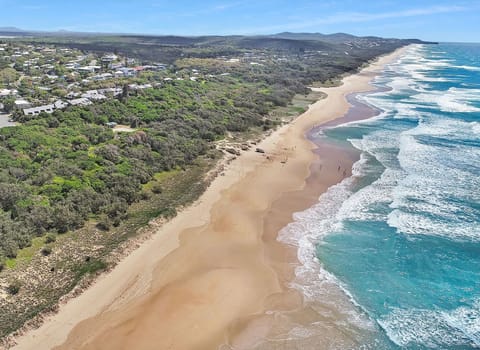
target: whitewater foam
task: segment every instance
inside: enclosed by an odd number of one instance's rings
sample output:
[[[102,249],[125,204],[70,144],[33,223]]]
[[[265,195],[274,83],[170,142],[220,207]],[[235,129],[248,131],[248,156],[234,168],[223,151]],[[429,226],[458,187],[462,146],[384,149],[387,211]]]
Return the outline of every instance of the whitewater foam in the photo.
[[[477,282],[472,287],[469,279],[478,281],[478,263],[476,252],[480,243],[480,142],[478,138],[480,127],[478,120],[480,88],[478,82],[459,76],[460,69],[468,72],[471,66],[447,57],[447,51],[436,51],[435,56],[425,46],[414,46],[398,61],[386,67],[385,74],[375,79],[375,84],[391,89],[356,97],[361,101],[382,111],[374,118],[335,126],[335,136],[349,141],[361,154],[360,159],[354,166],[352,176],[329,189],[312,208],[294,215],[294,222],[280,232],[279,240],[297,247],[300,264],[291,287],[303,292],[307,304],[320,313],[325,311],[317,301],[323,300],[345,317],[336,326],[344,328],[348,325],[371,332],[382,327],[380,333],[402,348],[414,349],[435,348],[439,349],[480,347],[480,306]],[[363,348],[396,348],[389,343],[372,341]],[[310,336],[309,330],[300,327],[289,335],[295,337]],[[346,296],[348,303],[335,304],[337,293]],[[358,259],[358,265],[348,259]],[[323,137],[330,137],[326,129]]]
[[[465,113],[480,112],[480,108],[473,105],[480,94],[480,89],[466,89],[453,87],[445,91],[432,91],[419,94],[412,96],[412,98],[422,105],[427,106],[437,105],[442,112],[460,112]]]
[[[419,309],[405,309],[395,308],[385,317],[377,321],[385,330],[389,337],[398,345],[404,347],[414,344],[420,344],[428,348],[443,349],[447,346],[463,346],[467,345],[475,348],[480,347],[480,305],[479,301],[475,301],[472,305],[462,307],[449,311],[442,311]]]

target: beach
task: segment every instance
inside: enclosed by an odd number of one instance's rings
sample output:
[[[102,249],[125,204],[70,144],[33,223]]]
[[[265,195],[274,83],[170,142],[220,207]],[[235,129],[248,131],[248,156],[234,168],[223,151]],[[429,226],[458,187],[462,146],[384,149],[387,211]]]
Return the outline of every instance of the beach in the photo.
[[[18,338],[16,349],[213,349],[226,342],[236,349],[247,349],[270,331],[271,321],[264,311],[297,309],[302,302],[302,296],[286,287],[293,276],[296,259],[296,249],[276,241],[278,231],[292,220],[292,214],[310,207],[326,189],[351,174],[353,156],[333,147],[320,149],[304,136],[314,127],[345,115],[350,106],[345,96],[372,90],[371,80],[382,71],[383,66],[400,56],[404,50],[400,49],[389,55],[382,57],[358,73],[344,78],[342,86],[319,89],[328,96],[315,103],[306,112],[291,123],[280,128],[259,144],[230,163],[223,176],[218,176],[197,202],[164,225],[147,241],[78,297],[61,306],[58,313],[48,318],[42,326]],[[254,152],[256,147],[263,149],[265,153]]]

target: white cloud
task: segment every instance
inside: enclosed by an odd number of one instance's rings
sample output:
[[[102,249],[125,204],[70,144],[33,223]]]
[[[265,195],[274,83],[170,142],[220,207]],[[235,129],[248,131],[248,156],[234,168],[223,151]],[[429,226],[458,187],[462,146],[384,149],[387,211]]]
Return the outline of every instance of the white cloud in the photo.
[[[248,2],[246,1],[238,1],[236,2],[232,2],[219,4],[210,9],[212,10],[210,11],[221,11],[228,10],[228,9],[240,6]]]
[[[279,25],[275,25],[245,30],[241,33],[263,33],[286,30],[298,30],[315,27],[323,25],[333,24],[366,22],[384,19],[405,18],[419,16],[425,16],[444,13],[459,12],[469,10],[466,7],[453,5],[454,6],[436,6],[424,8],[416,8],[393,12],[372,13],[350,12],[342,12],[314,20],[306,20],[286,23]]]

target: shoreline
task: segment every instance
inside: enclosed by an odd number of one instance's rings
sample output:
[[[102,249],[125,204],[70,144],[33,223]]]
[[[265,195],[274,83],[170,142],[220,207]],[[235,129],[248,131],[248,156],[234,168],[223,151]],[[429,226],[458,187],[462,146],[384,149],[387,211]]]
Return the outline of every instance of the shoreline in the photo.
[[[344,78],[342,86],[322,89],[328,96],[312,105],[308,111],[289,124],[282,126],[258,146],[265,149],[270,159],[252,151],[244,153],[229,165],[223,177],[217,177],[197,202],[159,229],[155,235],[120,263],[110,273],[101,276],[95,284],[78,297],[61,306],[59,313],[51,317],[39,328],[19,337],[17,349],[34,349],[39,343],[47,349],[68,342],[59,348],[111,348],[146,347],[154,342],[158,346],[181,348],[211,348],[236,334],[231,325],[254,314],[261,313],[266,307],[264,299],[275,305],[275,296],[282,292],[282,285],[288,278],[288,270],[282,277],[282,260],[290,262],[292,252],[269,246],[263,233],[276,230],[263,227],[268,216],[279,216],[274,205],[284,194],[301,192],[311,172],[310,167],[318,156],[311,151],[316,147],[303,135],[315,125],[345,115],[349,108],[346,98],[347,94],[369,91],[372,87],[369,83],[384,66],[400,54],[402,49],[383,57],[357,74]],[[294,205],[285,205],[282,211],[290,214],[272,226],[277,227],[290,218],[293,212],[306,208],[306,200],[300,196]],[[92,345],[84,343],[90,334],[94,335]],[[208,317],[213,311],[216,317]],[[161,328],[154,331],[152,325]],[[335,172],[330,172],[335,181]]]
[[[277,240],[281,230],[294,221],[293,214],[302,212],[318,203],[318,198],[332,186],[338,184],[344,179],[352,176],[353,166],[360,158],[360,152],[350,145],[339,145],[314,135],[318,132],[333,127],[370,119],[380,115],[381,111],[366,103],[357,99],[358,96],[387,91],[386,89],[372,85],[370,80],[371,89],[359,92],[355,91],[344,95],[345,100],[349,107],[345,114],[339,117],[312,127],[304,136],[316,146],[311,150],[316,156],[310,166],[310,174],[305,180],[305,186],[297,191],[285,193],[273,203],[271,210],[277,206],[281,208],[288,202],[288,209],[283,208],[289,220],[280,220],[266,216],[265,220],[264,239],[266,247],[281,246],[286,253],[282,262],[283,268],[275,267],[278,276],[281,281],[283,291],[275,296],[275,302],[271,309],[266,309],[260,314],[250,316],[245,320],[238,320],[237,324],[229,335],[229,342],[221,345],[228,349],[243,350],[249,350],[260,344],[267,349],[269,343],[261,340],[272,339],[272,344],[277,344],[279,335],[285,332],[286,323],[298,325],[311,322],[312,313],[307,310],[308,306],[303,302],[303,295],[289,284],[296,278],[296,268],[303,266],[297,258],[298,246]],[[329,173],[334,173],[338,165],[337,173],[342,174],[338,181],[325,181],[325,166],[330,167]],[[302,205],[297,211],[290,203],[297,200],[301,198]],[[332,332],[323,336],[339,339],[339,335]],[[278,314],[284,319],[279,327]],[[283,213],[277,208],[275,217]],[[324,88],[314,88],[318,91],[327,92]],[[336,302],[350,302],[341,298]],[[275,221],[273,225],[267,221]],[[301,314],[308,314],[307,318]],[[283,346],[290,343],[286,341]]]

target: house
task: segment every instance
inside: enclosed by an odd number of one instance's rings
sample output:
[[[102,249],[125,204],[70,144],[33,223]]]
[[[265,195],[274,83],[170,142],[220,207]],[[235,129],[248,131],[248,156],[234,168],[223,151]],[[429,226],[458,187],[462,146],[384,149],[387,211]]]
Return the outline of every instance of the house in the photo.
[[[105,76],[104,78],[103,74],[98,74],[100,75],[96,75],[92,77],[92,80],[97,81],[101,81],[105,80]]]
[[[91,78],[94,80],[100,81],[110,79],[114,76],[110,73],[105,73],[97,75]]]
[[[150,88],[154,87],[152,85],[147,83],[148,84],[137,85],[139,84],[131,84],[127,87],[132,90],[141,90]]]
[[[59,79],[59,76],[54,74],[46,74],[45,77],[49,79],[50,79],[51,82],[53,82]]]
[[[18,92],[17,90],[13,89],[0,89],[0,98],[5,97],[16,95]]]
[[[54,65],[48,64],[43,64],[45,65],[41,65],[40,68],[42,68],[44,70],[52,70],[56,67]]]
[[[123,67],[123,64],[121,63],[110,63],[108,67],[109,69],[114,70],[118,70],[118,69]]]
[[[71,69],[70,70],[76,69],[80,67],[80,64],[75,62],[71,62],[73,63],[68,63],[63,66],[67,69]]]
[[[21,109],[26,109],[31,107],[31,103],[23,99],[19,99],[14,102],[16,108]]]
[[[55,106],[52,104],[48,105],[47,105],[36,107],[23,109],[23,113],[26,115],[37,115],[41,113],[49,113],[49,114],[54,112]]]
[[[71,91],[72,92],[69,92],[66,96],[66,98],[71,99],[73,99],[80,96],[80,93]]]
[[[82,94],[81,97],[84,98],[91,100],[101,100],[106,99],[106,96],[102,94],[101,94],[96,90],[89,90]]]
[[[48,54],[51,53],[55,53],[56,51],[56,49],[54,48],[43,48],[41,51],[44,53]]]
[[[125,68],[121,68],[117,71],[121,71],[123,73],[125,77],[132,77],[136,75],[136,71],[132,68],[128,68],[124,67]]]
[[[106,88],[104,89],[100,89],[97,91],[101,94],[110,94],[114,96],[117,96],[121,94],[122,93],[122,89],[120,88]]]
[[[61,100],[59,100],[54,103],[55,110],[56,109],[63,109],[67,107],[68,105],[68,103]]]
[[[74,99],[69,101],[69,103],[73,106],[84,106],[91,105],[92,103],[89,99],[85,98],[77,98],[79,99]]]
[[[142,72],[142,71],[146,70],[145,66],[137,66],[133,68],[134,71],[138,73],[138,72]]]
[[[107,122],[106,125],[107,127],[112,128],[116,127],[117,125],[117,123],[115,122]]]
[[[79,71],[80,72],[89,73],[93,73],[100,70],[102,68],[99,66],[94,65],[90,65],[88,66],[82,66],[75,69]]]
[[[118,59],[118,56],[114,54],[110,54],[108,55],[104,55],[101,59],[102,62],[109,63],[114,61]]]

